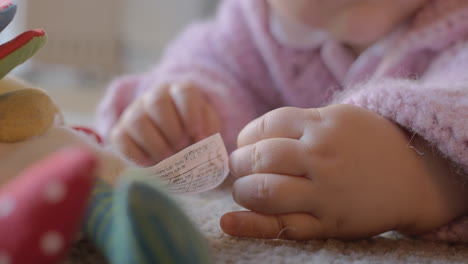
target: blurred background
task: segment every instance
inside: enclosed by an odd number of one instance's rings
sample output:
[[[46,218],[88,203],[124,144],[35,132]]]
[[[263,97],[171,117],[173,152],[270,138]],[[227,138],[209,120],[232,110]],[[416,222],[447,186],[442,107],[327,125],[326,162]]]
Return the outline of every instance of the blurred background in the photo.
[[[31,60],[14,70],[12,74],[20,77],[39,87],[46,89],[63,110],[67,121],[72,124],[92,125],[94,110],[111,79],[123,73],[130,73],[142,71],[155,64],[169,41],[173,39],[189,22],[209,17],[216,8],[219,0],[97,0],[14,0],[18,6],[17,15],[0,37],[2,43],[29,29],[44,28],[48,36],[47,44]]]

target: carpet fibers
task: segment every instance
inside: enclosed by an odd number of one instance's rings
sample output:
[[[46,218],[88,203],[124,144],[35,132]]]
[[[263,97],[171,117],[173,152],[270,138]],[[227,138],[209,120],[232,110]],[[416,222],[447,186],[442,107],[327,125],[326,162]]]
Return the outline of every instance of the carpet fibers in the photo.
[[[218,190],[196,195],[178,197],[178,201],[208,239],[212,250],[214,263],[358,263],[362,264],[369,263],[468,263],[468,245],[452,245],[444,243],[434,243],[407,239],[393,233],[389,233],[370,239],[348,242],[334,240],[301,242],[278,240],[259,240],[234,238],[223,234],[219,226],[219,220],[222,214],[231,210],[237,210],[242,209],[234,203],[228,190],[224,188]],[[105,263],[103,259],[95,249],[87,241],[80,241],[71,251],[69,257],[63,264],[100,264]]]

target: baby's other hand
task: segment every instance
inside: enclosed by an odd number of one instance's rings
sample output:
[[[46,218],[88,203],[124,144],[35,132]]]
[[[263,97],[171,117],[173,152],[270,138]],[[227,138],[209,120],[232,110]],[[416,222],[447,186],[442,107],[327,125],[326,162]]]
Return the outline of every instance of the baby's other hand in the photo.
[[[111,132],[111,140],[121,152],[125,154],[128,158],[142,165],[147,166],[153,165],[191,144],[215,133],[220,131],[220,121],[217,114],[212,106],[197,87],[191,84],[181,84],[179,85],[169,85],[156,89],[151,89],[133,102],[125,111],[116,125]]]
[[[351,239],[369,237],[391,230],[397,230],[412,234],[424,232],[442,225],[461,214],[468,209],[465,201],[467,193],[448,171],[445,161],[433,154],[429,147],[419,149],[424,155],[419,154],[408,145],[412,136],[390,121],[374,113],[352,105],[334,105],[325,108],[315,109],[282,108],[268,113],[249,124],[240,134],[238,140],[239,148],[231,156],[232,173],[238,178],[233,187],[233,197],[236,202],[252,211],[231,212],[224,215],[221,220],[221,228],[228,234],[239,237],[278,238],[300,240],[330,238]]]

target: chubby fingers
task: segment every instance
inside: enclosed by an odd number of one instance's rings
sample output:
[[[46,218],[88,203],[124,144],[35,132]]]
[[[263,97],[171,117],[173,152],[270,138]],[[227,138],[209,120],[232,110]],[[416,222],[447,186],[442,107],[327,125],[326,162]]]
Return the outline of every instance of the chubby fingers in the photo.
[[[302,136],[306,127],[310,125],[315,125],[320,124],[321,120],[320,112],[316,109],[304,109],[292,107],[284,107],[271,111],[249,123],[240,133],[238,137],[238,148],[247,145],[252,144],[261,140],[272,138],[281,138],[300,139]]]
[[[144,111],[151,120],[154,126],[159,132],[166,145],[169,145],[172,154],[186,147],[195,141],[200,140],[220,130],[220,122],[218,116],[212,106],[208,104],[202,93],[198,88],[191,84],[172,84],[159,89],[152,89],[149,93],[142,97],[142,105]]]
[[[116,148],[127,157],[131,160],[139,164],[146,166],[150,166],[152,163],[150,158],[143,149],[139,147],[139,146],[126,131],[127,130],[115,128],[111,132],[111,140]]]
[[[231,154],[230,159],[231,172],[236,177],[240,177],[257,173],[266,173],[283,174],[297,176],[304,176],[308,173],[307,166],[305,159],[308,151],[306,144],[298,140],[286,138],[272,138],[270,139],[262,140],[238,149]]]
[[[111,132],[111,139],[118,149],[131,159],[143,165],[153,165],[174,153],[186,147],[195,141],[199,140],[220,131],[220,120],[214,108],[208,104],[199,89],[189,84],[182,85],[170,85],[150,90],[141,96],[126,109],[116,125]]]
[[[143,165],[151,165],[163,159],[172,153],[172,150],[159,130],[154,124],[150,117],[145,112],[140,101],[136,101],[125,111],[118,123],[111,133],[111,140],[117,147],[123,153],[132,160]]]
[[[197,141],[209,136],[205,128],[205,105],[207,104],[206,100],[200,90],[195,86],[191,84],[178,84],[170,86],[169,92],[174,102],[186,132],[192,140]]]
[[[231,236],[266,239],[279,239],[302,240],[319,239],[326,236],[325,231],[319,219],[309,214],[301,213],[296,213],[276,215],[268,215],[247,211],[240,211],[236,212],[231,212],[223,215],[220,221],[220,225],[223,231]]]
[[[300,212],[311,213],[315,215],[320,214],[319,208],[320,202],[314,183],[310,180],[302,177],[296,177],[274,174],[254,174],[240,178],[234,182],[232,192],[233,199],[240,205],[247,209],[261,213],[270,214],[278,214]]]
[[[216,110],[211,104],[207,103],[205,103],[204,108],[204,124],[205,134],[208,136],[215,134],[221,131],[222,125],[222,123],[219,115],[216,111]]]
[[[190,142],[188,134],[185,132],[182,121],[175,104],[169,92],[169,87],[165,87],[164,89],[154,89],[152,90],[142,98],[142,106],[154,125],[160,132],[166,142],[174,152],[186,147]]]

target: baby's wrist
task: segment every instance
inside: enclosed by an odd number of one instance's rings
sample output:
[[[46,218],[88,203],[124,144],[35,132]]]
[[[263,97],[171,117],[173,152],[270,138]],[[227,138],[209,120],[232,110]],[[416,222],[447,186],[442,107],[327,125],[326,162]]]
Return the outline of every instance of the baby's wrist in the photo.
[[[433,204],[432,208],[438,208],[427,215],[428,218],[422,220],[429,223],[433,221],[438,222],[445,218],[445,222],[454,220],[456,218],[468,214],[468,188],[464,186],[461,176],[454,170],[450,160],[446,158],[432,145],[418,134],[412,134],[407,147],[413,148],[420,158],[425,168],[424,174],[428,174],[427,181],[432,181],[431,185],[435,186],[437,192],[427,192],[433,197],[425,197],[430,200],[435,198],[435,201],[439,200],[439,206]]]

